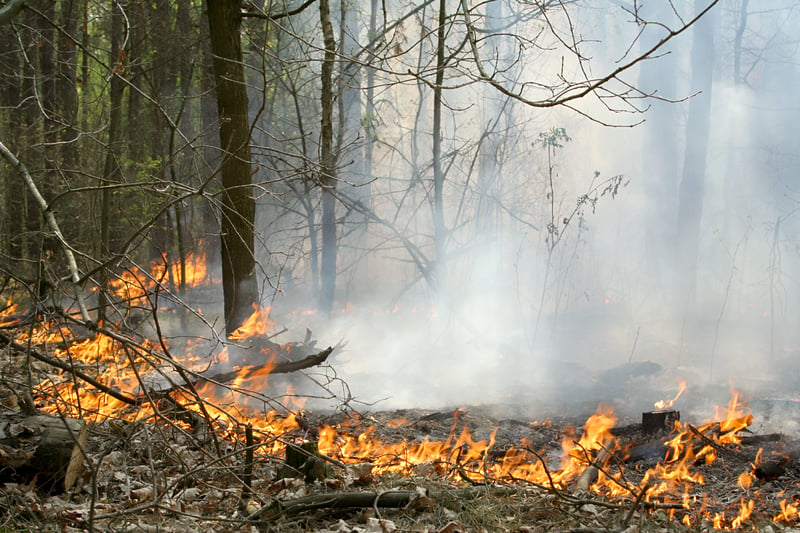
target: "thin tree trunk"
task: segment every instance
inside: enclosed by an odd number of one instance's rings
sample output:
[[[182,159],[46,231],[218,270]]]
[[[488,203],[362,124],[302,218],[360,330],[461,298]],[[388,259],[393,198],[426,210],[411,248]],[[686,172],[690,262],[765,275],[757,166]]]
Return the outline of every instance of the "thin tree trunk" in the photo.
[[[679,154],[677,130],[679,109],[675,104],[655,99],[650,102],[642,138],[642,157],[641,172],[648,196],[652,200],[644,216],[644,245],[654,293],[669,301],[671,267],[665,257],[673,257],[675,252],[675,220],[678,206]],[[656,61],[642,61],[637,86],[647,93],[656,93],[659,97],[670,98],[675,97],[676,61],[674,53],[666,53]],[[668,3],[655,3],[647,6],[644,15],[655,20],[668,20],[672,10]],[[666,32],[660,28],[648,27],[648,31],[639,43],[642,52],[651,48]]]
[[[77,139],[77,124],[78,98],[76,82],[77,56],[78,47],[71,37],[77,35],[79,16],[79,0],[63,0],[61,6],[61,17],[64,33],[58,32],[58,69],[59,73],[57,90],[58,94],[59,108],[64,124],[60,137],[63,144],[61,150],[62,165],[65,171],[72,172],[76,170],[78,162],[78,149],[73,140]]]
[[[4,110],[13,110],[21,100],[20,90],[22,86],[20,67],[20,52],[15,32],[6,30],[0,32],[0,50],[7,51],[0,55],[0,108]],[[21,215],[23,203],[22,195],[16,194],[5,194],[3,199],[2,240],[0,240],[0,253],[9,258],[17,257],[15,238],[20,234],[22,227],[22,219]],[[9,111],[3,111],[1,115],[8,129],[7,134],[11,150],[18,150],[20,133],[23,129],[21,123],[22,113]],[[16,178],[12,173],[2,172],[4,191],[16,191]]]
[[[241,2],[234,0],[208,0],[208,14],[209,30],[217,90],[217,104],[220,127],[220,143],[224,153],[221,170],[222,180],[221,251],[224,307],[226,329],[229,336],[253,313],[253,307],[259,303],[258,287],[255,269],[254,242],[255,201],[252,193],[250,135],[247,95],[242,57],[240,28],[241,20]]]
[[[82,11],[81,18],[82,31],[81,42],[81,65],[80,69],[81,75],[81,83],[84,88],[90,86],[89,54],[90,46],[89,24],[90,16],[89,0],[82,0],[81,7]],[[89,118],[90,102],[91,98],[90,91],[83,89],[81,93],[79,110],[80,114],[79,120],[81,131],[89,131]]]
[[[365,110],[364,114],[366,127],[365,135],[364,158],[364,173],[365,187],[370,187],[369,184],[372,180],[373,168],[373,153],[376,136],[374,129],[377,125],[377,121],[375,115],[375,98],[374,94],[375,78],[375,69],[369,67],[366,71],[366,83]],[[368,38],[373,39],[377,31],[377,22],[378,0],[371,0]],[[372,60],[375,44],[370,45],[369,58]],[[364,194],[368,198],[372,195],[369,190]],[[368,223],[368,218],[365,217],[365,227]]]
[[[334,194],[336,183],[335,155],[333,151],[333,74],[335,59],[335,41],[330,16],[330,8],[328,0],[320,0],[320,18],[325,48],[324,59],[322,65],[320,157],[320,183],[322,187],[321,247],[320,294],[319,310],[328,315],[332,310],[336,285],[337,239],[337,232],[335,216],[336,200]]]
[[[433,100],[433,143],[432,150],[433,154],[434,192],[433,207],[434,241],[435,253],[433,279],[436,285],[435,289],[440,289],[445,276],[446,234],[447,232],[444,219],[443,204],[444,174],[441,155],[442,131],[441,117],[442,113],[442,89],[445,67],[445,42],[446,0],[440,0],[437,36],[437,58]]]
[[[122,49],[123,13],[118,0],[111,0],[111,46],[109,58],[109,64],[112,69],[109,85],[109,98],[110,102],[108,134],[108,140],[103,173],[101,199],[100,232],[100,257],[106,257],[112,253],[111,227],[112,193],[108,185],[120,182],[120,170],[118,161],[122,136],[122,104],[124,85],[119,75],[124,67]],[[107,293],[101,289],[98,294],[98,322],[102,322],[106,317],[106,309],[109,303]],[[108,280],[107,274],[101,272],[101,283],[104,288],[107,284]]]

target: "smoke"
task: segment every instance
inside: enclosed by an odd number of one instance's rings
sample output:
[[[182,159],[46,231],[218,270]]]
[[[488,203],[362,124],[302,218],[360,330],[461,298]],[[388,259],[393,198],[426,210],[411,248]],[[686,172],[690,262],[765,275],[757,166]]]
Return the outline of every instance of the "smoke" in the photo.
[[[444,132],[446,175],[445,205],[448,251],[443,281],[434,289],[423,272],[434,259],[430,172],[430,97],[424,84],[384,80],[375,112],[380,118],[373,155],[370,208],[385,224],[365,220],[343,203],[337,307],[332,316],[290,314],[295,308],[314,308],[314,283],[304,220],[274,216],[292,202],[287,195],[263,200],[260,223],[266,237],[265,249],[287,251],[263,259],[284,291],[275,295],[275,318],[299,333],[309,326],[322,344],[346,343],[331,362],[357,400],[387,408],[489,403],[560,407],[602,402],[641,402],[640,410],[675,393],[678,378],[689,379],[691,388],[728,387],[729,380],[762,396],[766,389],[782,395],[799,368],[792,361],[799,342],[796,320],[800,290],[799,267],[798,102],[781,96],[797,93],[800,77],[796,46],[790,48],[781,20],[798,16],[793,9],[776,7],[776,12],[750,14],[743,47],[736,49],[740,79],[732,80],[736,17],[726,10],[715,28],[717,55],[706,68],[714,72],[709,138],[703,182],[695,294],[687,301],[676,296],[678,203],[692,91],[688,85],[692,34],[688,30],[672,43],[668,60],[652,59],[645,68],[666,69],[649,79],[672,80],[671,88],[657,93],[677,102],[654,102],[652,114],[610,113],[611,120],[627,124],[645,119],[634,128],[609,128],[566,109],[538,110],[506,100],[488,86],[473,84],[448,91]],[[592,29],[604,33],[598,71],[624,56],[636,29],[622,23],[618,12],[579,12]],[[522,59],[538,59],[504,71],[507,78],[532,79],[559,71],[560,56],[544,60],[545,47]],[[610,118],[605,102],[589,99],[580,109],[585,114]],[[640,78],[642,64],[625,78],[633,86]],[[613,194],[600,184],[621,175]],[[340,169],[342,183],[349,181],[350,163]],[[551,138],[561,128],[567,137]]]

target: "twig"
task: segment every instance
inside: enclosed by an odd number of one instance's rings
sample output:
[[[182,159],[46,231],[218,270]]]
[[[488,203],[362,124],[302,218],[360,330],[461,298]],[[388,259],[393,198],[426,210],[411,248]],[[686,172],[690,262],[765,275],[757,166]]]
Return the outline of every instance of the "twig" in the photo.
[[[629,512],[626,515],[622,522],[621,527],[623,528],[627,528],[636,510],[641,503],[650,485],[648,481],[641,488],[630,508]]]
[[[610,447],[615,446],[615,440],[612,438],[609,442],[602,446],[594,460],[592,460],[585,470],[581,474],[576,483],[576,490],[588,490],[591,485],[598,479],[598,473],[603,466],[607,461],[610,455]]]
[[[631,351],[628,362],[629,364],[632,361],[637,344],[639,336],[640,330],[640,326],[637,326],[637,328],[636,332]]]
[[[251,424],[248,424],[245,428],[245,442],[246,446],[245,453],[245,458],[244,471],[242,476],[243,486],[240,503],[242,509],[246,509],[248,499],[249,499],[252,489],[253,459],[254,461],[254,447],[253,428]]]
[[[693,434],[702,440],[706,445],[710,446],[722,454],[730,457],[745,463],[750,463],[752,460],[742,454],[724,446],[723,446],[706,436],[694,426],[688,423],[687,426]]]

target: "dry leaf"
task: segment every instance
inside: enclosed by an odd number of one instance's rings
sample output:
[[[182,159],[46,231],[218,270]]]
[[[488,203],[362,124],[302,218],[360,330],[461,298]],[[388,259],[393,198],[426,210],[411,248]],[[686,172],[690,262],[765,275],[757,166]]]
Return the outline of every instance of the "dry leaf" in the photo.
[[[436,533],[466,533],[464,526],[460,522],[456,521],[452,521],[447,524],[441,529]]]
[[[368,518],[366,525],[365,533],[391,533],[397,530],[396,524],[390,520],[373,518]]]

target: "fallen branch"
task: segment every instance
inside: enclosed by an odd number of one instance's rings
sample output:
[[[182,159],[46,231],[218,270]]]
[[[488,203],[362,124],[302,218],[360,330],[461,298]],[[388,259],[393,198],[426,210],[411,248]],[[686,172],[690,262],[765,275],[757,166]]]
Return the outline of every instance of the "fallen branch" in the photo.
[[[576,490],[588,490],[593,483],[598,480],[599,472],[608,460],[611,452],[608,448],[615,447],[616,443],[613,439],[603,445],[598,452],[596,457],[587,467],[582,473],[578,479],[575,486]]]
[[[70,363],[56,359],[40,353],[32,348],[19,343],[0,332],[0,342],[30,356],[39,361],[69,373],[100,391],[120,401],[132,406],[138,406],[153,399],[160,399],[177,390],[183,389],[184,385],[177,385],[164,390],[150,391],[132,396],[127,395],[103,384],[94,378],[83,372]],[[334,347],[329,347],[320,353],[311,355],[299,361],[283,363],[279,363],[270,373],[286,373],[313,366],[325,361],[333,351]],[[217,384],[222,384],[237,377],[238,373],[233,371],[213,376],[205,376],[195,375],[196,379],[192,380],[189,384],[196,385],[206,381]],[[264,367],[260,367],[252,370],[258,370]]]
[[[404,508],[418,498],[423,497],[434,499],[445,497],[453,497],[463,499],[474,499],[484,495],[510,495],[516,493],[517,489],[510,487],[484,486],[477,486],[468,488],[432,493],[428,495],[419,491],[395,490],[384,492],[360,492],[316,494],[287,501],[273,503],[258,510],[249,517],[250,520],[265,522],[280,516],[285,517],[319,509],[368,508],[372,507],[393,508]]]
[[[138,406],[142,401],[142,397],[133,397],[125,395],[105,385],[66,362],[46,356],[31,348],[21,344],[0,333],[0,342],[30,356],[39,361],[54,367],[70,373],[77,378],[82,380],[94,387],[101,392],[106,394],[120,401],[133,406]]]
[[[274,374],[289,373],[308,368],[321,364],[330,356],[334,349],[333,347],[329,347],[319,353],[310,355],[300,360],[287,362],[275,363],[266,363],[262,365],[251,367],[243,374],[241,369],[210,375],[203,375],[197,374],[192,377],[197,378],[189,381],[188,384],[196,386],[205,382],[216,384],[224,384],[238,378],[245,380],[249,377],[257,374],[263,375],[270,365],[275,365],[269,370],[268,374]],[[168,394],[184,387],[184,385],[176,385],[170,388],[159,390],[159,394]]]
[[[721,454],[734,459],[740,462],[747,463],[751,462],[752,459],[739,452],[720,444],[705,435],[694,426],[690,424],[687,426],[692,433],[702,441],[706,445],[711,447]]]

